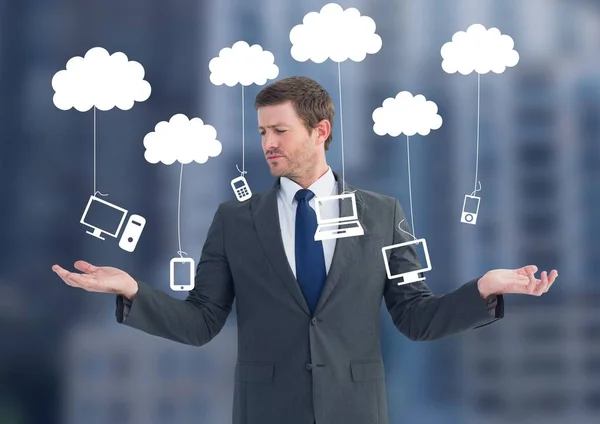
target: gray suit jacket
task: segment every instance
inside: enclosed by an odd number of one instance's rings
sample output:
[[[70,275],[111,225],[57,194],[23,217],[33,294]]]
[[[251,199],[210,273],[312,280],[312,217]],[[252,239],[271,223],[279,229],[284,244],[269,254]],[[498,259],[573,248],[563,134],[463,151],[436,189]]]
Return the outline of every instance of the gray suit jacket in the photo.
[[[277,199],[278,179],[271,190],[242,202],[235,200],[220,204],[208,233],[197,267],[195,286],[186,300],[179,300],[140,281],[137,295],[129,307],[117,296],[117,321],[150,334],[186,344],[200,346],[209,342],[222,328],[231,310],[235,295],[238,327],[238,360],[236,365],[233,416],[233,424],[388,424],[386,391],[380,345],[380,308],[383,299],[398,330],[411,340],[435,340],[490,323],[504,316],[502,296],[492,299],[496,309],[490,313],[477,288],[478,277],[446,295],[435,296],[423,281],[398,286],[397,280],[388,280],[381,251],[382,247],[410,240],[409,236],[396,227],[405,216],[399,202],[391,197],[345,185],[347,190],[355,191],[359,219],[365,231],[363,236],[338,239],[330,271],[315,313],[311,314],[286,257],[279,226]],[[417,256],[413,248],[391,250],[390,269],[395,274],[414,269]],[[334,173],[341,193],[342,186],[339,175]]]

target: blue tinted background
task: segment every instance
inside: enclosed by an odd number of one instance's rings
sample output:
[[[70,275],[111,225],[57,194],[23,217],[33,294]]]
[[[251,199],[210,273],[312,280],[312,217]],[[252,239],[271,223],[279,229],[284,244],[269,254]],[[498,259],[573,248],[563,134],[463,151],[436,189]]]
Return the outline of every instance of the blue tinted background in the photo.
[[[302,74],[318,80],[331,93],[338,111],[328,162],[341,173],[340,107],[337,64],[294,61],[290,54],[289,30],[309,12],[319,10],[326,2],[263,0],[174,0],[170,1],[0,0],[0,423],[229,423],[232,397],[231,379],[236,350],[236,315],[232,314],[222,332],[208,345],[196,349],[151,337],[115,323],[115,296],[88,293],[68,287],[50,270],[55,262],[70,269],[77,259],[120,268],[169,293],[169,261],[180,251],[178,235],[179,166],[146,163],[142,139],[156,124],[178,113],[199,117],[216,128],[224,149],[219,157],[183,167],[181,202],[181,249],[197,260],[217,204],[233,198],[230,182],[243,162],[252,192],[265,191],[273,182],[262,154],[253,101],[261,86],[245,87],[242,122],[242,88],[211,85],[207,63],[222,49],[241,39],[273,52],[282,77]],[[457,424],[598,422],[600,411],[600,317],[597,311],[600,267],[600,120],[600,6],[597,1],[557,0],[345,0],[339,2],[373,18],[384,43],[380,52],[358,63],[348,61],[341,64],[345,177],[354,186],[395,196],[409,212],[407,139],[374,135],[371,114],[386,99],[405,89],[436,102],[444,122],[439,130],[409,139],[415,235],[427,239],[433,267],[426,281],[438,295],[451,290],[493,268],[515,268],[529,263],[561,272],[557,284],[545,297],[506,296],[506,318],[492,326],[439,341],[414,344],[396,331],[385,308],[381,311],[390,423]],[[53,105],[51,79],[71,59],[97,45],[142,63],[153,91],[149,99],[127,111],[115,109],[97,114],[97,185],[108,201],[148,219],[141,240],[133,254],[118,248],[118,238],[92,238],[78,221],[93,189],[93,112],[61,111]],[[504,73],[481,75],[479,174],[481,203],[476,227],[459,223],[465,194],[472,193],[476,159],[477,75],[446,74],[441,67],[440,46],[473,23],[496,27],[513,37],[521,61]],[[242,158],[242,127],[246,154]]]

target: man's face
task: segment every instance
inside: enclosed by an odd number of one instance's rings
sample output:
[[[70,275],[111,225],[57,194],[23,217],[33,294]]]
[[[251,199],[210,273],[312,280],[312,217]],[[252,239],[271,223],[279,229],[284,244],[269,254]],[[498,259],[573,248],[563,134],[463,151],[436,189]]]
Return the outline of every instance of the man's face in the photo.
[[[262,137],[262,148],[272,175],[276,177],[301,177],[315,164],[320,144],[316,144],[317,131],[313,131],[310,135],[290,101],[283,104],[268,106],[258,107],[258,119],[259,131]]]

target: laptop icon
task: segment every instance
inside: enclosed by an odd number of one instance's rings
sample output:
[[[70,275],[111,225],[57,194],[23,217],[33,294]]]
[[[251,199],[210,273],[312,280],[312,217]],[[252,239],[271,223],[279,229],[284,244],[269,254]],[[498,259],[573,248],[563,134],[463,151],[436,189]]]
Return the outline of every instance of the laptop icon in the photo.
[[[358,220],[357,213],[356,201],[354,193],[345,194],[326,197],[320,197],[315,199],[315,209],[318,223],[318,227],[315,233],[315,241],[325,240],[364,235],[364,231],[362,226]],[[340,211],[339,216],[334,216],[331,208],[335,206],[335,202],[340,202]]]

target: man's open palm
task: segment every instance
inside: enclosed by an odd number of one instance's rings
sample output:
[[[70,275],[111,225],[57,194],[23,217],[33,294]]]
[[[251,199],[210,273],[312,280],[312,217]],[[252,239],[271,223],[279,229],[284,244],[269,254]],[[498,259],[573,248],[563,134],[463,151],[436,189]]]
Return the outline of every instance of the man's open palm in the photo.
[[[132,285],[135,281],[129,274],[124,271],[114,267],[103,266],[98,267],[84,261],[76,261],[74,267],[78,270],[83,272],[82,274],[68,271],[56,264],[52,268],[66,284],[92,292],[110,293],[125,294],[131,291]]]
[[[478,285],[480,290],[484,296],[492,294],[527,294],[536,296],[540,296],[548,291],[558,276],[557,270],[553,270],[549,273],[543,270],[540,280],[535,278],[535,274],[538,270],[538,267],[534,265],[528,265],[517,269],[498,269],[487,272],[480,280]]]

